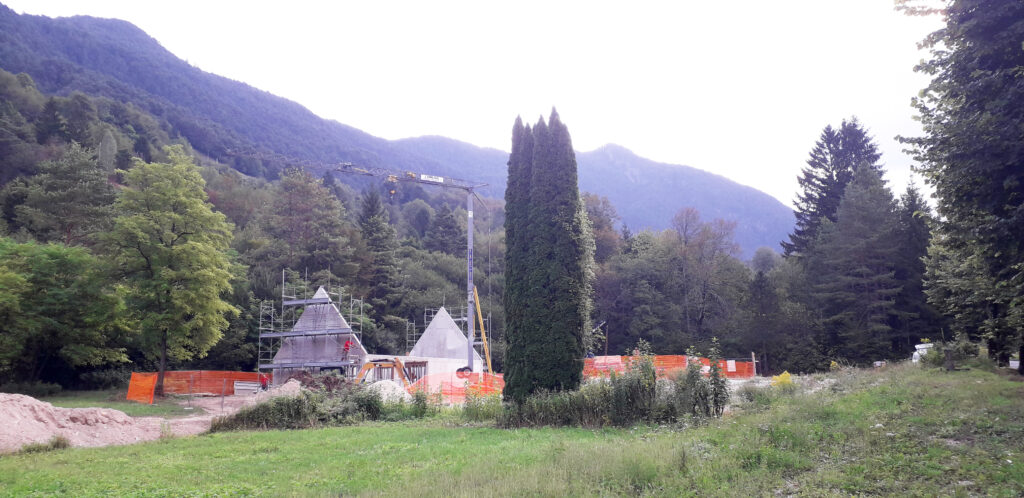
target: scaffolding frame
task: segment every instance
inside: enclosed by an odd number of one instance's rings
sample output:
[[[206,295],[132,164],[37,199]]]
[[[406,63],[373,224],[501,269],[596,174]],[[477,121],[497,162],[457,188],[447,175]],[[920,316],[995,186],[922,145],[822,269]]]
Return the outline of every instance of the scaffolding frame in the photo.
[[[282,270],[281,303],[279,310],[274,301],[261,301],[260,306],[259,333],[257,367],[259,371],[283,370],[290,373],[295,370],[337,369],[350,378],[356,375],[364,359],[359,355],[350,356],[343,352],[343,342],[353,335],[361,346],[363,336],[361,327],[364,316],[364,300],[348,295],[348,314],[345,313],[343,288],[333,291],[330,283],[323,287],[328,297],[316,297],[316,293],[310,294],[307,278],[302,278],[299,283],[287,281],[286,270]],[[335,350],[339,352],[337,359],[318,359],[302,356],[302,351],[291,351],[297,355],[289,358],[277,358],[283,347],[291,340],[295,346],[289,349],[299,350],[301,338],[308,338],[311,342],[323,338],[325,351]],[[349,327],[331,327],[327,325],[328,313],[313,315],[314,320],[301,330],[294,330],[307,306],[334,305]],[[284,379],[275,379],[275,383],[281,383]]]

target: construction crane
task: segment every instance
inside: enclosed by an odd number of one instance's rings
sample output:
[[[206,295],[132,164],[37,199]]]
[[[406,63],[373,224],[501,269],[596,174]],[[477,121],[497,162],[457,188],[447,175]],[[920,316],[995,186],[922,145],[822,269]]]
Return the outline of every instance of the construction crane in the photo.
[[[475,190],[488,185],[484,183],[478,183],[447,177],[404,171],[393,170],[385,168],[366,168],[357,166],[352,163],[342,163],[333,169],[338,172],[384,178],[386,182],[394,184],[401,182],[416,183],[440,186],[447,188],[456,188],[467,192],[467,288],[468,336],[467,347],[468,367],[469,371],[473,371],[475,334],[474,307],[473,262],[473,230]]]

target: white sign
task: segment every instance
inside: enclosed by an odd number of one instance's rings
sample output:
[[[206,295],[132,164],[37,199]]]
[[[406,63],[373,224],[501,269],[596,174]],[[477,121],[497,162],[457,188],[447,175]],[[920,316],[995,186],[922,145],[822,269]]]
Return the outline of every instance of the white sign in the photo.
[[[468,217],[471,218],[473,217],[473,211],[468,211]]]
[[[421,173],[420,178],[422,180],[440,183],[444,183],[444,178],[442,177],[423,174],[422,175]]]
[[[736,364],[735,360],[727,360],[727,372],[736,372]]]

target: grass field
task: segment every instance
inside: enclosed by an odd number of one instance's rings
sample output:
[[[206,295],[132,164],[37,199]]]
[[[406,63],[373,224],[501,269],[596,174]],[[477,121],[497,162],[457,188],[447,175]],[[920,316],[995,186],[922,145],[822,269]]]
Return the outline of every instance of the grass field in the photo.
[[[1024,493],[1024,386],[1013,374],[999,374],[980,368],[954,373],[926,371],[907,365],[880,371],[848,371],[830,375],[836,381],[817,392],[770,396],[770,404],[751,405],[707,426],[687,429],[641,427],[630,430],[524,429],[509,431],[477,426],[457,426],[450,416],[414,422],[380,423],[317,430],[223,433],[124,447],[73,449],[0,458],[0,495],[46,494],[144,496],[306,495],[507,496],[649,495],[653,496],[870,495],[974,495],[1019,496]]]
[[[189,410],[178,404],[178,398],[172,397],[161,400],[155,400],[154,404],[148,405],[126,400],[126,391],[112,389],[97,391],[65,391],[57,395],[41,399],[58,407],[73,408],[99,407],[119,410],[130,416],[184,416],[204,412],[201,408]]]

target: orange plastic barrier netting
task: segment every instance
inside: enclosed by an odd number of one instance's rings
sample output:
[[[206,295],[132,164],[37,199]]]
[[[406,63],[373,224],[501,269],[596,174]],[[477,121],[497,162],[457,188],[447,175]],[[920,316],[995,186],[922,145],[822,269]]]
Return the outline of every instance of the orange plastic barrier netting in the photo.
[[[585,359],[583,375],[587,378],[608,376],[612,372],[620,374],[626,371],[633,360],[632,356],[599,356]],[[659,377],[668,377],[678,372],[686,371],[688,359],[685,355],[658,355],[653,357],[654,365]],[[727,378],[748,378],[754,376],[754,365],[751,361],[729,360],[719,360],[719,366]],[[705,373],[707,372],[710,366],[710,360],[706,358],[694,358],[703,364]]]
[[[261,382],[261,376],[266,378],[268,383],[272,383],[272,376],[268,373],[224,371],[200,371],[166,371],[164,377],[164,392],[175,394],[197,394],[201,393],[219,395],[234,395],[234,381]],[[133,372],[129,388],[128,399],[146,403],[151,403],[158,373],[137,373]],[[141,395],[147,391],[146,398]]]
[[[140,373],[132,372],[127,397],[128,400],[146,404],[152,404],[157,377],[157,373]]]
[[[467,393],[479,395],[486,395],[501,394],[505,384],[502,374],[474,373],[468,374],[459,374],[455,372],[426,375],[419,379],[408,388],[409,392],[424,391],[431,395],[440,394],[443,402],[454,404],[461,404],[465,402]]]

